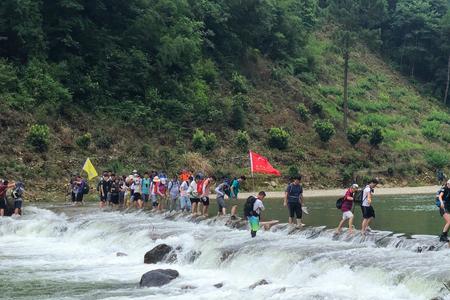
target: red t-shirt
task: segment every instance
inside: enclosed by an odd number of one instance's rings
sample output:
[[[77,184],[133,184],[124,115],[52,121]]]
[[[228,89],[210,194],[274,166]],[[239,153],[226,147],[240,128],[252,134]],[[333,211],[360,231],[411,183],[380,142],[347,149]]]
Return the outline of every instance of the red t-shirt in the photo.
[[[354,195],[353,194],[352,189],[348,189],[345,194],[342,204],[341,211],[342,209],[342,212],[350,211],[351,210],[353,205],[353,201],[351,200],[349,200],[349,198],[353,198]]]

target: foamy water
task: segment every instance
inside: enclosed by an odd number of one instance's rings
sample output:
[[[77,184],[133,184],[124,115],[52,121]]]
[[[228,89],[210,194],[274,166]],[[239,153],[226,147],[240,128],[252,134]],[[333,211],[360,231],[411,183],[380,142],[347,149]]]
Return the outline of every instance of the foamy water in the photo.
[[[258,232],[257,238],[251,239],[248,231],[232,229],[223,225],[226,220],[210,220],[197,223],[187,221],[185,217],[179,216],[172,220],[142,212],[102,212],[96,209],[57,213],[51,210],[29,207],[26,215],[19,219],[0,218],[0,299],[231,299],[300,299],[430,299],[434,297],[450,298],[450,292],[444,288],[442,282],[450,281],[450,250],[445,247],[437,251],[416,251],[423,244],[435,242],[429,236],[421,236],[415,241],[391,236],[364,240],[360,237],[348,238],[344,235],[335,242],[330,232],[318,230],[318,234],[307,230],[295,234],[281,226],[270,232]],[[178,270],[181,276],[162,288],[139,288],[138,284],[142,274],[156,268],[169,268]],[[178,261],[170,264],[144,265],[143,258],[145,253],[163,242],[177,249]],[[251,290],[247,287],[263,278],[270,283]],[[116,252],[123,252],[129,256],[117,257]],[[223,283],[223,287],[219,289],[213,286],[218,283]],[[193,252],[201,254],[194,261]]]

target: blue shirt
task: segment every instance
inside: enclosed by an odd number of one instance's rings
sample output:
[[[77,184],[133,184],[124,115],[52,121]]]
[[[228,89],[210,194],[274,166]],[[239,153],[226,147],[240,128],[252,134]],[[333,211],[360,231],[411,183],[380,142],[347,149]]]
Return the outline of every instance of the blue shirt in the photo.
[[[142,193],[147,195],[149,194],[150,184],[150,178],[143,178],[142,181]]]

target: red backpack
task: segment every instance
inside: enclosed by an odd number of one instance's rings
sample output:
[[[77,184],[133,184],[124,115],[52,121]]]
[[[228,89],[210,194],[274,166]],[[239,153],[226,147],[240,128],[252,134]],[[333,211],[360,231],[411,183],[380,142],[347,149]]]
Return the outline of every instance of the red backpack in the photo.
[[[197,192],[199,195],[203,194],[203,189],[204,181],[206,180],[199,180],[197,183]]]

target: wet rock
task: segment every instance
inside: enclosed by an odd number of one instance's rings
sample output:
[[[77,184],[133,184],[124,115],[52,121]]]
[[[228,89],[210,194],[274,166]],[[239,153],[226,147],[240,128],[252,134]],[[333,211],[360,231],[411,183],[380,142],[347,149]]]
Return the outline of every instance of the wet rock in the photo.
[[[161,244],[146,253],[144,257],[144,263],[147,264],[154,264],[163,261],[166,257],[173,249],[173,248],[165,244]]]
[[[198,258],[199,256],[200,258],[201,252],[199,251],[197,251],[193,250],[195,251],[190,251],[187,255],[187,260],[191,263],[195,262]]]
[[[282,293],[286,292],[286,287],[282,287],[284,288],[280,288],[278,292],[278,293]]]
[[[218,283],[213,285],[215,286],[214,287],[218,288],[218,289],[223,287],[223,283]]]
[[[121,257],[128,256],[128,254],[121,252],[117,252],[116,255],[117,257]]]
[[[156,269],[158,270],[153,270],[146,273],[142,275],[140,282],[140,287],[159,287],[167,284],[179,276],[179,275],[178,271],[169,269]]]
[[[227,249],[223,251],[220,257],[220,262],[223,262],[227,260],[238,251],[234,249]]]
[[[267,280],[263,279],[249,286],[249,289],[254,289],[258,286],[264,285],[268,285],[270,283]]]
[[[184,290],[190,290],[198,288],[197,287],[189,285],[185,285],[180,288]]]

